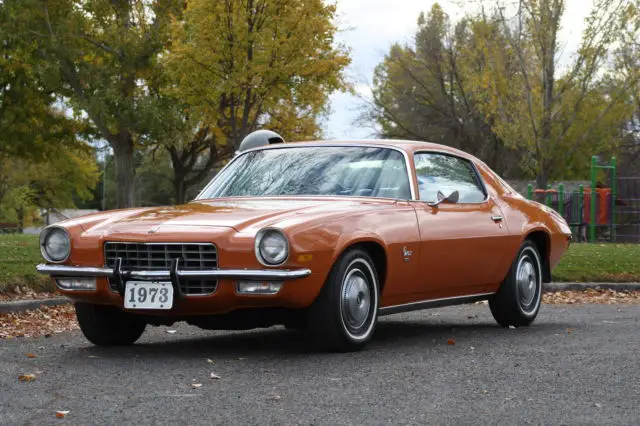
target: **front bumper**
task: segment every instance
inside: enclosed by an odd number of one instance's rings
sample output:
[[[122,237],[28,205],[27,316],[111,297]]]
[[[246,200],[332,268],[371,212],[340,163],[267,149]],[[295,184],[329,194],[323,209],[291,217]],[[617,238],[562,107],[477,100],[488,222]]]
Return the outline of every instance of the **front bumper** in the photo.
[[[89,267],[43,264],[37,265],[37,271],[51,276],[60,290],[77,290],[73,288],[62,288],[56,278],[107,278],[115,287],[119,296],[124,297],[127,281],[132,280],[163,281],[170,281],[174,290],[174,294],[181,299],[193,296],[201,297],[200,293],[196,295],[182,293],[181,283],[185,280],[202,279],[256,281],[280,282],[287,280],[293,280],[306,277],[312,273],[310,269],[287,270],[249,269],[221,269],[199,270],[179,270],[179,259],[173,260],[170,270],[146,270],[128,271],[122,270],[122,259],[117,259],[115,268],[99,267]]]
[[[285,270],[274,270],[262,269],[258,270],[244,269],[187,270],[135,271],[117,271],[117,269],[100,267],[84,267],[60,265],[40,264],[36,266],[39,273],[62,277],[103,277],[114,278],[119,277],[126,280],[134,279],[147,280],[170,280],[175,277],[179,278],[204,279],[210,278],[217,279],[258,280],[290,280],[304,278],[312,274],[310,269]]]

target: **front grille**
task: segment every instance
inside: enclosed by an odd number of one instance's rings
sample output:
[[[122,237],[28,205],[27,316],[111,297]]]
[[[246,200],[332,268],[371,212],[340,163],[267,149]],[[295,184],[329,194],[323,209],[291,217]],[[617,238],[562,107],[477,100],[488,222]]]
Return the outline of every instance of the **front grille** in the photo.
[[[122,271],[138,271],[169,270],[174,259],[180,258],[179,270],[205,270],[217,269],[217,250],[214,244],[206,243],[199,244],[177,243],[140,243],[118,242],[105,242],[104,246],[105,260],[105,267],[115,268],[116,258],[122,258]],[[217,285],[217,280],[181,279],[180,284],[182,292],[188,295],[203,295],[215,292]],[[114,283],[110,283],[111,290],[118,291]]]

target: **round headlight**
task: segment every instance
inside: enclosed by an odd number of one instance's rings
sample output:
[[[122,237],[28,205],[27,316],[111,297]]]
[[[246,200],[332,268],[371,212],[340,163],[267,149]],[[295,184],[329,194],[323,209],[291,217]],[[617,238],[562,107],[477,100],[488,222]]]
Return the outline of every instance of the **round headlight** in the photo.
[[[41,252],[43,256],[47,261],[57,263],[65,261],[68,257],[70,253],[70,240],[67,232],[61,228],[49,228],[41,232],[40,241]]]
[[[274,229],[267,229],[259,232],[256,238],[255,247],[256,255],[259,261],[264,264],[270,266],[275,266],[283,263],[288,259],[289,249],[288,240],[281,231]]]

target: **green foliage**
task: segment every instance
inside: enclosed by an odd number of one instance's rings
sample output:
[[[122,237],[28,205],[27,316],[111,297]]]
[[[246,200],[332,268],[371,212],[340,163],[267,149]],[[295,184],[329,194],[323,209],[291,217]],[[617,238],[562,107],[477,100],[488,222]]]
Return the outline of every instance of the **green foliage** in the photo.
[[[233,151],[234,146],[249,132],[261,126],[270,126],[286,134],[288,139],[307,139],[319,136],[317,117],[323,113],[329,95],[333,90],[346,88],[341,73],[349,62],[346,49],[334,47],[335,7],[316,0],[308,2],[261,0],[211,2],[207,1],[153,0],[7,0],[0,4],[3,53],[0,69],[9,69],[4,86],[11,102],[0,103],[0,122],[11,130],[6,139],[11,141],[11,152],[24,157],[26,152],[41,152],[52,138],[62,139],[61,131],[74,142],[76,133],[81,132],[89,139],[105,139],[114,150],[116,179],[116,207],[131,207],[147,191],[135,190],[136,152],[147,153],[159,146],[166,148],[172,162],[175,199],[179,202]],[[75,112],[73,119],[50,113],[52,103]],[[81,116],[91,125],[79,129],[65,125],[81,123]],[[0,151],[10,151],[4,143]]]
[[[314,138],[318,132],[316,117],[323,112],[330,92],[347,88],[342,73],[350,61],[347,52],[343,47],[335,47],[335,6],[316,0],[301,2],[293,0],[249,0],[242,2],[227,0],[213,2],[208,0],[193,0],[188,2],[182,19],[173,23],[173,39],[168,57],[168,65],[176,85],[175,90],[188,106],[189,113],[201,117],[202,122],[216,126],[232,147],[237,147],[246,134],[263,125],[270,126],[288,134],[289,129],[300,139]]]
[[[136,178],[136,198],[140,206],[156,206],[167,205],[176,203],[174,189],[171,178],[172,174],[172,170],[171,161],[168,154],[165,150],[159,149],[154,152],[141,152],[139,158],[140,163]]]
[[[630,122],[634,109],[640,111],[638,100],[640,65],[636,51],[639,45],[638,0],[599,0],[587,20],[582,45],[565,71],[558,66],[559,24],[564,12],[564,0],[528,0],[520,2],[515,16],[507,16],[508,7],[501,3],[487,2],[479,15],[469,15],[453,26],[437,4],[425,15],[420,16],[414,44],[406,46],[394,45],[374,73],[373,103],[362,119],[375,121],[382,136],[411,138],[438,142],[457,147],[477,155],[502,174],[515,177],[536,177],[541,188],[548,180],[582,177],[587,173],[590,156],[594,154],[612,155],[629,134],[625,124]]]
[[[41,208],[70,208],[75,207],[75,200],[85,200],[93,196],[93,189],[98,177],[97,167],[92,151],[85,146],[84,149],[63,147],[58,151],[39,161],[14,157],[0,156],[0,221],[4,221],[18,223],[23,226],[38,218],[37,211]]]
[[[360,119],[367,121],[376,121],[381,137],[412,139],[441,143],[467,151],[486,161],[501,174],[510,175],[517,174],[517,153],[505,145],[492,129],[492,119],[481,112],[479,106],[484,100],[485,92],[473,84],[472,78],[474,73],[484,69],[487,65],[472,59],[468,52],[468,46],[478,42],[479,32],[487,29],[478,27],[472,20],[465,19],[453,25],[440,6],[436,3],[427,14],[421,14],[418,20],[418,29],[411,45],[394,45],[376,69],[373,78],[373,102]],[[496,42],[496,48],[504,50],[503,46]],[[515,173],[512,166],[516,162]]]
[[[559,24],[564,12],[564,0],[523,0],[516,19],[507,18],[503,9],[495,7],[492,20],[483,15],[474,18],[474,26],[485,29],[475,44],[469,44],[466,52],[474,61],[487,64],[481,71],[471,73],[470,83],[486,94],[478,105],[479,110],[492,122],[492,129],[505,143],[522,151],[524,172],[536,176],[539,187],[544,187],[549,179],[572,178],[585,173],[590,155],[615,151],[622,138],[621,124],[630,119],[632,109],[628,95],[630,87],[635,87],[637,77],[625,78],[608,61],[619,36],[622,23],[621,14],[627,1],[599,0],[588,18],[581,46],[565,73],[558,69],[558,46],[562,43],[558,38]]]
[[[118,189],[117,206],[122,207],[132,206],[134,199],[134,170],[133,157],[135,150],[149,142],[149,136],[164,122],[163,107],[148,89],[147,81],[152,75],[153,67],[168,41],[168,32],[171,16],[178,15],[184,2],[176,0],[153,1],[149,0],[95,0],[90,2],[73,0],[6,0],[2,8],[9,18],[3,25],[7,33],[15,35],[15,51],[25,66],[35,69],[34,78],[37,84],[64,100],[72,107],[78,116],[87,115],[92,125],[92,133],[108,141],[116,155]]]
[[[87,134],[87,122],[79,117],[69,117],[62,112],[63,101],[58,94],[45,84],[50,80],[50,68],[47,63],[40,60],[37,45],[26,41],[17,25],[20,19],[32,19],[36,15],[33,10],[19,8],[15,2],[10,1],[0,4],[0,91],[0,220],[26,225],[38,219],[37,210],[43,207],[74,207],[74,199],[88,199],[97,177],[93,151],[80,137]]]
[[[136,204],[140,206],[157,206],[175,204],[175,198],[171,178],[173,171],[167,153],[160,147],[156,149],[148,149],[137,152],[135,156],[136,178],[136,189],[135,196]],[[109,210],[116,208],[117,202],[116,197],[117,187],[114,156],[108,154],[105,159],[101,159],[98,166],[100,171],[98,181],[90,200],[85,202],[77,201],[76,205],[80,208]]]

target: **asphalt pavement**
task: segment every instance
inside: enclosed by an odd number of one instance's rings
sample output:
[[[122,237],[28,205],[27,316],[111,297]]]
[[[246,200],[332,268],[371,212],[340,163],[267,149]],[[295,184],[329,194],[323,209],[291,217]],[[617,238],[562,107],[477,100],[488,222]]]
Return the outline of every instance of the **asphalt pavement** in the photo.
[[[22,338],[0,341],[0,423],[8,424],[376,424],[640,424],[640,305],[544,305],[535,324],[530,328],[504,329],[496,326],[486,306],[480,304],[416,312],[382,318],[372,344],[362,352],[346,354],[314,353],[304,335],[279,328],[241,332],[204,331],[185,325],[149,328],[137,346],[125,348],[96,348],[86,342],[79,331],[54,335],[49,338]],[[34,382],[18,382],[18,375],[30,373],[37,375]],[[54,417],[57,410],[69,411],[63,420]]]

